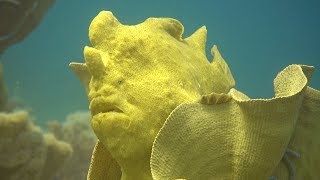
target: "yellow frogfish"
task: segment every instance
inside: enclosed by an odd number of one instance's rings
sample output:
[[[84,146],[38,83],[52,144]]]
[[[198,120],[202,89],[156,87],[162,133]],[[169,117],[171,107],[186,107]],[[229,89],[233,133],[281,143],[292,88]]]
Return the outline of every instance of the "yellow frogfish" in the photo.
[[[153,179],[241,179],[290,178],[293,172],[296,177],[312,177],[319,166],[319,156],[313,150],[320,147],[319,139],[309,146],[307,141],[301,141],[301,137],[312,139],[319,132],[304,126],[305,121],[320,129],[320,124],[314,120],[319,117],[320,97],[318,91],[307,86],[313,69],[311,66],[291,65],[278,74],[275,80],[275,96],[271,99],[251,99],[234,88],[235,82],[228,66],[215,45],[210,52],[214,57],[211,62],[207,60],[205,48],[207,31],[205,27],[201,27],[189,37],[182,38],[184,27],[179,21],[171,18],[149,18],[137,25],[122,25],[110,11],[102,11],[92,21],[89,28],[89,38],[92,45],[84,48],[85,63],[70,63],[71,68],[78,76],[85,87],[89,100],[89,107],[92,116],[91,125],[99,140],[94,150],[88,175],[88,180],[119,179],[125,180],[136,179],[142,180]],[[289,152],[297,152],[302,157],[291,158]],[[317,156],[318,161],[309,162],[310,156]],[[310,162],[314,167],[310,169]]]

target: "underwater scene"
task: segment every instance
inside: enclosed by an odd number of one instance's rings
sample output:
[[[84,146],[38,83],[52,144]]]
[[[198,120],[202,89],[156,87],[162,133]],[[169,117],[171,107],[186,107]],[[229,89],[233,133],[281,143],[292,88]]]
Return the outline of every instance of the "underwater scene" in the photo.
[[[165,179],[290,180],[320,180],[320,101],[320,2],[314,0],[252,1],[211,1],[207,0],[191,1],[120,1],[83,0],[78,2],[53,0],[0,0],[0,180],[161,180]]]

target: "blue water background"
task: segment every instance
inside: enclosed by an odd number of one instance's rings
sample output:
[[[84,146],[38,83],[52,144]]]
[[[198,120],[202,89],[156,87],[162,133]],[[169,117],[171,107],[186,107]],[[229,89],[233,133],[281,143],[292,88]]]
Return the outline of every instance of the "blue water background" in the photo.
[[[185,30],[184,38],[188,36],[201,26],[206,25],[208,31],[207,52],[215,43],[219,48],[221,53],[229,65],[236,80],[236,88],[253,98],[273,97],[273,80],[277,73],[290,64],[303,64],[312,65],[316,67],[311,86],[320,90],[320,1],[314,0],[271,0],[265,1],[249,0],[245,1],[233,0],[226,1],[200,0],[195,1],[169,0],[154,1],[148,0],[133,1],[113,0],[108,1],[98,0],[65,1],[57,0],[54,6],[50,9],[40,25],[22,42],[9,48],[2,57],[5,68],[5,77],[10,89],[11,95],[20,97],[36,118],[39,123],[54,119],[63,120],[68,113],[78,110],[88,110],[88,104],[85,92],[79,81],[67,65],[72,61],[83,62],[83,47],[90,44],[88,38],[88,27],[92,19],[102,10],[110,10],[123,24],[134,24],[139,23],[150,17],[170,17],[178,19],[184,24]],[[208,59],[212,58],[208,52]]]

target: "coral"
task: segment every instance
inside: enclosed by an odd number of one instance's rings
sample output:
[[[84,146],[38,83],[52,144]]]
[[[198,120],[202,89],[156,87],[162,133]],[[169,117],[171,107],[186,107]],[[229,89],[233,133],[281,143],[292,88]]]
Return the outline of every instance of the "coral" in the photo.
[[[66,163],[61,171],[59,171],[57,175],[56,173],[55,177],[60,180],[73,180],[86,179],[88,169],[90,161],[90,157],[95,144],[97,140],[90,126],[90,113],[86,112],[78,111],[80,112],[75,112],[68,115],[63,123],[56,121],[48,121],[48,131],[54,134],[58,139],[68,143],[73,147],[73,153],[71,157]]]
[[[7,113],[0,113],[0,177],[7,180],[18,180],[22,179],[29,180],[33,180],[52,179],[54,174],[59,170],[72,153],[71,146],[65,142],[59,141],[51,134],[44,134],[40,129],[31,122],[28,113],[23,111],[6,114]]]

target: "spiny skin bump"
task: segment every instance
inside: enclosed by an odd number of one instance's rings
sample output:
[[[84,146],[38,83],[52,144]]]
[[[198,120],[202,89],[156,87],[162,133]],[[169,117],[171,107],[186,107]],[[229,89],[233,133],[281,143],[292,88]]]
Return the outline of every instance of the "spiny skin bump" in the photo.
[[[151,179],[150,159],[152,144],[159,130],[170,113],[181,103],[192,102],[211,92],[226,93],[234,86],[234,80],[228,67],[215,46],[211,49],[215,58],[211,64],[205,56],[206,27],[202,27],[189,37],[182,39],[183,27],[179,21],[169,18],[150,18],[142,23],[135,25],[123,25],[109,11],[101,11],[93,20],[89,28],[89,37],[93,47],[84,47],[85,64],[71,64],[75,72],[85,65],[89,72],[83,72],[88,76],[92,76],[88,88],[88,95],[90,103],[90,109],[93,117],[91,123],[95,133],[101,142],[109,151],[122,169],[122,179]],[[88,78],[80,77],[85,85]]]

